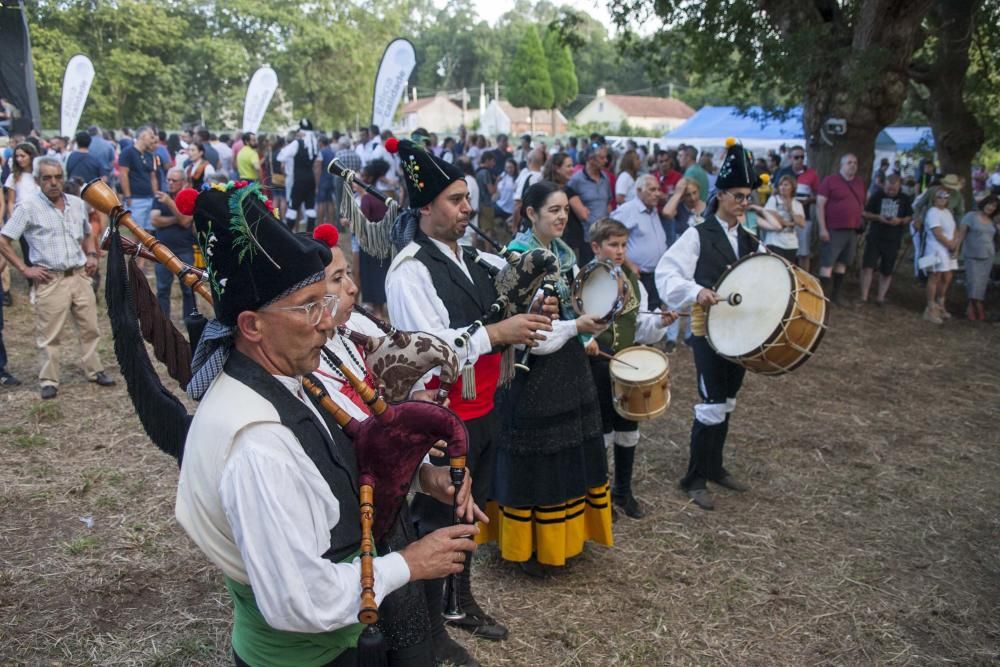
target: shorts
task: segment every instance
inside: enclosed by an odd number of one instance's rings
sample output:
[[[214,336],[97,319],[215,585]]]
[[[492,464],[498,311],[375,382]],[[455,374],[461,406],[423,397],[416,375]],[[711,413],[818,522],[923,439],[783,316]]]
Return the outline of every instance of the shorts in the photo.
[[[293,210],[297,210],[300,206],[304,205],[307,210],[307,216],[309,211],[313,211],[315,207],[316,192],[314,179],[310,178],[296,178],[293,183],[290,199],[290,206]]]
[[[820,248],[820,268],[827,268],[837,264],[851,265],[856,255],[858,232],[852,229],[844,229],[840,230],[830,230],[830,241],[822,242]]]
[[[334,193],[333,184],[331,183],[321,181],[318,187],[316,198],[317,203],[326,203],[334,201]]]
[[[806,216],[804,226],[796,229],[795,233],[798,240],[798,249],[795,251],[798,257],[807,257],[811,255],[813,222],[810,217]]]
[[[151,221],[151,212],[153,205],[153,198],[142,198],[134,197],[129,200],[129,204],[128,208],[131,213],[133,220],[143,229],[150,232],[154,231]]]
[[[902,237],[898,234],[894,236],[870,232],[867,237],[861,266],[865,269],[873,269],[878,268],[880,274],[884,276],[891,276],[894,272],[896,260],[901,245]]]

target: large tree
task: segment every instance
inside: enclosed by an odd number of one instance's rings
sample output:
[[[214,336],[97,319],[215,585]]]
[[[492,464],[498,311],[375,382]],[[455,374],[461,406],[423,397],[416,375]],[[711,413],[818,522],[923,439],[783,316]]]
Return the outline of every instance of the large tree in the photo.
[[[557,130],[556,119],[557,109],[564,107],[574,100],[578,94],[578,85],[574,65],[569,47],[563,41],[558,30],[554,28],[546,29],[543,45],[553,92],[553,96],[551,132],[555,134]]]
[[[528,107],[530,111],[532,134],[534,131],[534,110],[553,108],[554,93],[544,52],[537,29],[530,25],[525,31],[516,51],[507,80],[507,97],[511,104],[518,107]]]
[[[823,173],[835,173],[839,156],[850,151],[858,156],[863,173],[869,173],[876,138],[881,129],[895,120],[906,98],[911,60],[922,39],[921,25],[934,0],[924,0],[707,0],[695,4],[685,0],[611,0],[610,4],[616,23],[627,30],[657,16],[675,39],[684,38],[691,66],[704,73],[719,69],[721,62],[731,73],[730,84],[736,94],[747,92],[780,108],[802,102],[804,131],[809,140],[811,162]],[[846,120],[846,132],[840,135],[826,130],[830,119]],[[645,55],[654,66],[664,54],[653,52]]]

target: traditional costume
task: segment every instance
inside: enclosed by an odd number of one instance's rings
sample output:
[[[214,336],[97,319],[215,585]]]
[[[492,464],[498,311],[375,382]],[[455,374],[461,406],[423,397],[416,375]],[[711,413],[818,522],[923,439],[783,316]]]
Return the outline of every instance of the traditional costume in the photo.
[[[201,401],[187,435],[177,494],[176,519],[207,557],[222,570],[234,608],[232,642],[237,664],[307,666],[354,664],[361,625],[357,623],[361,589],[359,567],[360,522],[356,463],[352,444],[330,417],[305,395],[300,378],[271,375],[256,362],[233,348],[233,328],[241,311],[256,310],[323,279],[330,250],[291,234],[278,220],[255,185],[236,187],[233,183],[199,193],[194,213],[198,241],[206,258],[217,319],[208,325],[193,361],[195,373],[188,392]],[[409,569],[400,553],[375,558],[375,592],[378,603],[409,580]]]
[[[624,507],[627,514],[640,519],[642,513],[633,497],[631,483],[634,464],[635,449],[639,441],[639,423],[620,416],[614,409],[609,359],[592,355],[589,359],[600,405],[602,427],[605,447],[614,447],[614,481],[611,492],[613,502]],[[667,327],[661,326],[661,315],[649,313],[648,294],[638,275],[623,264],[621,268],[630,288],[629,297],[621,313],[596,339],[599,349],[607,354],[613,355],[636,344],[652,344],[663,339]]]
[[[304,117],[299,124],[300,137],[288,143],[279,153],[277,158],[279,162],[292,165],[291,186],[288,205],[285,215],[285,223],[293,230],[297,223],[299,207],[305,206],[306,231],[311,233],[316,223],[315,201],[317,188],[314,170],[314,164],[319,154],[316,136],[311,122]]]
[[[389,268],[386,283],[387,305],[393,325],[401,329],[427,332],[455,347],[463,372],[449,394],[449,406],[465,423],[469,434],[468,467],[473,480],[472,494],[477,506],[484,507],[490,495],[495,452],[494,396],[500,378],[501,354],[493,349],[486,328],[480,328],[463,347],[456,347],[453,343],[473,321],[479,320],[498,296],[491,273],[479,263],[478,258],[499,269],[505,264],[500,257],[479,252],[471,247],[458,246],[458,255],[445,243],[427,236],[419,228],[419,209],[430,204],[453,182],[464,180],[464,174],[456,167],[439,159],[410,141],[389,139],[385,148],[400,155],[408,192],[410,209],[400,217],[395,234],[396,242],[406,241]],[[471,556],[458,579],[460,604],[467,618],[452,623],[487,639],[498,640],[506,638],[508,630],[483,611],[471,594]],[[424,496],[417,496],[410,507],[420,536],[453,523],[453,507]],[[432,625],[441,618],[443,581],[425,582]],[[440,627],[433,630],[436,647],[444,629]],[[437,377],[431,377],[425,387],[433,388],[439,385]]]
[[[688,471],[679,484],[705,509],[711,509],[711,500],[705,491],[707,482],[712,481],[736,490],[746,490],[744,486],[733,479],[723,466],[723,450],[729,426],[729,422],[745,372],[744,368],[725,359],[714,352],[706,338],[704,309],[697,302],[698,293],[704,288],[713,289],[724,272],[739,259],[758,250],[760,243],[735,220],[731,225],[710,213],[703,222],[687,230],[659,261],[656,271],[656,282],[659,293],[671,309],[691,309],[692,346],[697,373],[697,385],[701,402],[695,405]],[[716,185],[718,191],[736,188],[757,188],[759,181],[752,168],[752,155],[738,143],[729,145]]]
[[[479,538],[498,542],[503,559],[522,563],[534,558],[543,565],[563,566],[568,558],[578,555],[588,539],[608,546],[612,545],[610,500],[597,391],[591,376],[571,306],[569,288],[576,262],[575,252],[558,237],[547,247],[559,260],[559,281],[557,285],[561,318],[553,322],[553,331],[531,351],[528,363],[530,371],[516,374],[501,410],[503,419],[498,442],[492,501],[486,509],[491,520]],[[521,253],[542,246],[530,229],[516,237],[509,247]]]

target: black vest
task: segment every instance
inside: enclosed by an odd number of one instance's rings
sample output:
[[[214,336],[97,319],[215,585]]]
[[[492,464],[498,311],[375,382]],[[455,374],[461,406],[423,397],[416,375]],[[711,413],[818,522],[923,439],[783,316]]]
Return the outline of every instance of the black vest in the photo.
[[[315,181],[313,166],[316,156],[311,154],[306,145],[306,139],[298,139],[298,149],[293,158],[293,172],[296,180],[305,179],[311,181]]]
[[[713,214],[695,227],[699,236],[700,250],[694,273],[694,282],[712,290],[724,272],[739,259],[734,254],[726,232],[722,229],[721,222]],[[740,259],[756,250],[758,243],[741,225],[738,226],[737,241]]]
[[[449,318],[449,328],[460,328],[468,326],[483,316],[497,297],[494,281],[489,272],[475,261],[476,251],[465,246],[460,246],[465,264],[473,280],[471,283],[456,263],[444,255],[438,247],[425,235],[418,233],[414,240],[421,247],[414,256],[428,269],[435,291],[446,307]]]
[[[360,547],[360,508],[356,462],[352,443],[321,406],[317,406],[329,430],[323,428],[312,411],[290,392],[277,380],[240,352],[233,349],[225,366],[225,372],[254,391],[274,406],[284,426],[291,430],[307,455],[313,461],[340,505],[340,519],[330,532],[331,548],[321,556],[335,563],[341,562]]]

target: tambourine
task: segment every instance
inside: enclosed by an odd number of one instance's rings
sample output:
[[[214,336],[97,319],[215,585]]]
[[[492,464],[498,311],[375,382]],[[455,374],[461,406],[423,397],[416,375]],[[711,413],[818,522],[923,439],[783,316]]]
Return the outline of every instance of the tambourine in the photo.
[[[611,262],[594,260],[582,268],[574,280],[571,290],[572,306],[578,315],[592,315],[600,323],[609,323],[623,311],[630,295],[630,286],[621,268],[614,266]]]

